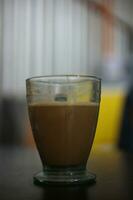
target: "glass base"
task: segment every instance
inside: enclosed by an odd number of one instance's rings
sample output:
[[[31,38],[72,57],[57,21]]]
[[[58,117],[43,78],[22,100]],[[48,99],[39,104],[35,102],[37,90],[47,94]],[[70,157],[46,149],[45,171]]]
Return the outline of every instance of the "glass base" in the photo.
[[[96,175],[87,171],[88,170],[81,170],[77,171],[63,170],[45,170],[39,173],[34,176],[34,183],[38,185],[74,185],[87,184],[91,184],[96,182]]]

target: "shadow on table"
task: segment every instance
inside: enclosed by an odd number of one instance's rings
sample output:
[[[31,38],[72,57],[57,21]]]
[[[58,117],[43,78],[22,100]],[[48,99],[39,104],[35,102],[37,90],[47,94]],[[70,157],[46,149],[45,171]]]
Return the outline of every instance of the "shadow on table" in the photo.
[[[128,194],[130,199],[133,199],[133,191],[132,193],[133,189],[133,179],[132,181],[133,173],[133,161],[132,157],[133,159],[133,154],[131,153],[127,154],[126,155],[125,153],[124,158],[126,162],[124,162],[125,179],[125,180],[128,184],[127,185]]]
[[[76,199],[77,200],[88,200],[90,199],[89,190],[89,186],[76,186],[72,187],[46,187],[43,191],[43,196],[42,200],[58,199],[59,200],[72,200]]]

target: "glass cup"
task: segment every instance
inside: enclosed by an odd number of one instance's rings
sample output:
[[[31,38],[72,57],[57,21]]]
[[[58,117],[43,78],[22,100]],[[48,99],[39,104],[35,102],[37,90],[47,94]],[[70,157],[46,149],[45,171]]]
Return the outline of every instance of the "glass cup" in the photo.
[[[95,181],[96,176],[88,171],[86,168],[87,162],[93,142],[97,123],[99,110],[101,91],[101,80],[96,77],[80,75],[62,75],[58,76],[46,76],[30,78],[26,80],[27,92],[27,99],[29,114],[33,135],[43,166],[43,171],[34,176],[34,182],[41,184],[59,184],[68,185],[88,183]]]

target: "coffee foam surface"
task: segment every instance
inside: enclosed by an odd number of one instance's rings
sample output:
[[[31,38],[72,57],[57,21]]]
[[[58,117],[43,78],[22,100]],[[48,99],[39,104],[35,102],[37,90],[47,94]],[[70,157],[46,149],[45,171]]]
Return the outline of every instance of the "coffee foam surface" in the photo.
[[[31,106],[99,106],[99,103],[93,102],[87,102],[89,103],[85,102],[74,102],[76,103],[72,102],[73,103],[67,102],[35,102],[37,103],[32,103],[28,105]]]

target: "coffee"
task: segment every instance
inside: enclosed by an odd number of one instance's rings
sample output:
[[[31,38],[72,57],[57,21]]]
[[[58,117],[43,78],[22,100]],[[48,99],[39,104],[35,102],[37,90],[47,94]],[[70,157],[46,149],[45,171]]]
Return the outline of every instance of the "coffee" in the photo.
[[[93,141],[98,116],[99,104],[95,103],[81,104],[68,105],[64,103],[55,103],[53,104],[33,104],[29,105],[29,109],[30,119],[33,131],[35,141],[38,149],[44,166],[65,166],[65,167],[78,165],[82,165],[86,164]]]

